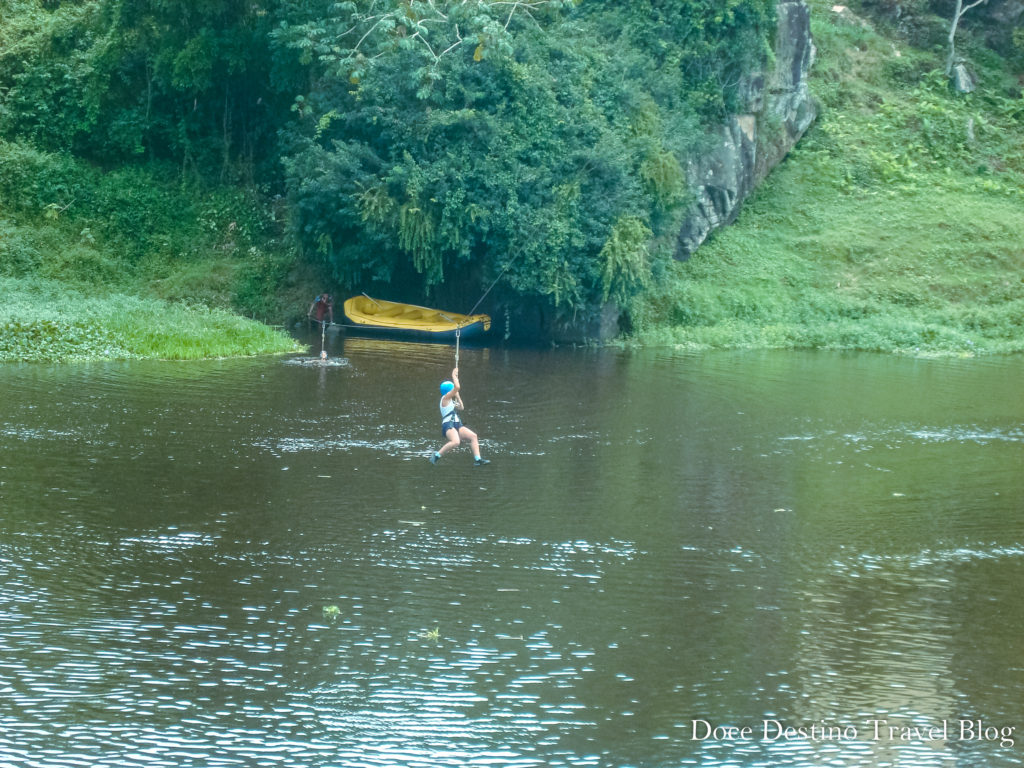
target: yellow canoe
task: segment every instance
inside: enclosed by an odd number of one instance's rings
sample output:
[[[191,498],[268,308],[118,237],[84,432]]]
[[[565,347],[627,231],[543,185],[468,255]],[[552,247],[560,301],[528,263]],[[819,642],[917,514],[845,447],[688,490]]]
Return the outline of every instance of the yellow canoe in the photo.
[[[343,305],[344,314],[351,325],[360,330],[380,334],[424,339],[455,340],[457,332],[462,340],[482,335],[490,329],[491,319],[487,314],[468,315],[403,303],[374,299],[364,294],[347,299]]]

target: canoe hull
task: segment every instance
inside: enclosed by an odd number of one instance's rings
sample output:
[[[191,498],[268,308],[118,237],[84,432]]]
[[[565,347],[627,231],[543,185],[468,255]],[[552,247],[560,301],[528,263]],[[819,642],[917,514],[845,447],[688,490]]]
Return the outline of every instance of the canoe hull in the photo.
[[[372,299],[366,296],[357,296],[344,301],[343,309],[350,330],[368,334],[419,340],[432,340],[442,342],[454,342],[457,337],[461,340],[475,339],[484,335],[490,330],[491,318],[485,314],[468,315],[403,303]]]

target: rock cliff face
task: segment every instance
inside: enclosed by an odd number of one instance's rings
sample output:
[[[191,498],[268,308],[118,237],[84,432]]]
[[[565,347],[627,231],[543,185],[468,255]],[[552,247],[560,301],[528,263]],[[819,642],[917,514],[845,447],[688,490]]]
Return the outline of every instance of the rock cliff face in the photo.
[[[745,198],[786,155],[816,118],[816,109],[809,92],[807,77],[815,55],[810,29],[810,11],[804,0],[778,0],[773,69],[749,73],[742,85],[745,112],[732,116],[707,139],[708,151],[691,160],[687,168],[689,188],[694,192],[693,202],[684,213],[674,255],[679,260],[687,260],[714,229],[733,222]],[[541,338],[570,343],[614,338],[619,332],[620,309],[609,303],[566,319],[539,306],[514,308],[516,335],[534,339]]]
[[[675,253],[677,259],[686,260],[714,229],[732,222],[738,214],[743,201],[777,163],[781,161],[811,124],[816,116],[816,110],[808,89],[807,76],[814,59],[815,51],[810,32],[810,11],[803,0],[779,0],[777,7],[778,28],[776,37],[774,70],[766,73],[751,73],[746,83],[747,112],[731,117],[711,139],[711,150],[690,162],[688,170],[689,182],[696,195],[683,221]]]

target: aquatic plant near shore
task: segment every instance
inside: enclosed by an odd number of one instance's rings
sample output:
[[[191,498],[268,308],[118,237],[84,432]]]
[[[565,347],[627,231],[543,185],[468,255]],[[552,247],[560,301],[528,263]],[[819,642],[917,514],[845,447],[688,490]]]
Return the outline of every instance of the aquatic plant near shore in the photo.
[[[5,296],[0,311],[0,361],[57,361],[115,359],[159,359],[182,360],[284,353],[300,350],[294,340],[279,330],[221,310],[116,294],[100,297],[88,295],[54,282],[0,279],[0,295]]]

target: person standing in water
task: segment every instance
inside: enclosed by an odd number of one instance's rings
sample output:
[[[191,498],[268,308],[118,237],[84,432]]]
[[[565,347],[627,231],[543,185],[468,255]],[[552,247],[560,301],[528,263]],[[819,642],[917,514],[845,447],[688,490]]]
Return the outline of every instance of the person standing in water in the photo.
[[[329,323],[333,324],[333,307],[334,303],[332,297],[326,293],[322,293],[315,298],[307,312],[307,318],[311,319],[315,309],[316,313],[316,321],[322,325],[326,315]]]
[[[481,458],[477,434],[461,423],[458,412],[464,410],[464,404],[461,398],[458,374],[458,367],[452,370],[452,379],[441,383],[440,390],[442,396],[440,400],[441,424],[442,433],[447,441],[443,446],[430,457],[431,464],[436,464],[439,459],[449,451],[459,446],[462,440],[469,441],[474,458],[474,466],[480,466],[490,463],[488,460]]]

